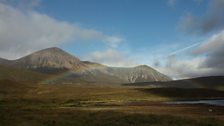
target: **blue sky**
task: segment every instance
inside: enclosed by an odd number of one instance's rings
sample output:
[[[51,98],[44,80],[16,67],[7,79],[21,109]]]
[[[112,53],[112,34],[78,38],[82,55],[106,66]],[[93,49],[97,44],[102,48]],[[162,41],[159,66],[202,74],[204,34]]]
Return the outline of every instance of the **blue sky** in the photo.
[[[8,59],[15,59],[21,57],[38,50],[50,47],[57,46],[82,59],[97,62],[111,66],[120,66],[125,67],[146,64],[174,78],[182,78],[213,75],[223,75],[224,71],[220,71],[224,57],[220,57],[224,48],[224,13],[224,0],[65,0],[67,1],[59,0],[0,0],[0,42],[0,57]]]
[[[66,21],[76,24],[81,25],[82,27],[94,29],[102,32],[106,34],[119,36],[125,39],[125,42],[129,47],[131,51],[135,52],[140,50],[149,49],[153,51],[157,46],[162,45],[173,45],[177,44],[179,46],[169,51],[175,51],[176,48],[183,48],[196,42],[203,40],[201,37],[198,37],[186,35],[178,30],[177,25],[181,17],[187,13],[191,12],[199,15],[204,12],[207,5],[207,2],[196,3],[193,1],[177,1],[175,6],[169,5],[167,0],[158,0],[153,1],[143,0],[142,1],[136,0],[114,0],[110,1],[100,0],[72,0],[62,1],[48,0],[42,2],[42,6],[38,9],[39,11],[57,19],[57,20]],[[62,47],[70,51],[74,54],[82,55],[86,51],[91,51],[98,50],[97,47],[85,50],[86,44],[78,44],[74,43],[74,45],[70,44],[66,45],[62,45]],[[99,49],[106,48],[100,46]],[[89,42],[88,45],[92,45]],[[84,50],[80,50],[81,47]]]
[[[37,9],[42,13],[45,13],[50,16],[58,20],[65,21],[79,25],[85,28],[95,29],[95,30],[103,32],[105,34],[118,36],[124,39],[124,40],[119,46],[116,50],[127,50],[130,55],[142,55],[146,58],[152,59],[153,56],[149,54],[159,55],[159,56],[163,54],[154,54],[156,53],[164,53],[165,56],[167,52],[168,53],[172,53],[180,48],[184,48],[191,45],[204,39],[204,36],[200,37],[187,35],[179,30],[177,25],[181,17],[188,13],[194,13],[195,15],[199,15],[203,13],[207,6],[207,2],[184,1],[182,0],[178,1],[174,1],[174,5],[170,5],[168,0],[158,0],[153,1],[143,0],[142,1],[136,0],[114,0],[110,1],[100,0],[74,0],[62,1],[49,0],[45,1],[42,1],[42,6]],[[84,43],[72,43],[60,45],[61,47],[68,51],[85,59],[87,54],[96,51],[104,50],[108,48],[107,45],[102,45],[102,43],[97,43],[99,44],[88,42],[89,43],[82,42]],[[138,64],[145,63],[151,64],[155,61],[137,61]],[[165,47],[167,44],[167,48]]]

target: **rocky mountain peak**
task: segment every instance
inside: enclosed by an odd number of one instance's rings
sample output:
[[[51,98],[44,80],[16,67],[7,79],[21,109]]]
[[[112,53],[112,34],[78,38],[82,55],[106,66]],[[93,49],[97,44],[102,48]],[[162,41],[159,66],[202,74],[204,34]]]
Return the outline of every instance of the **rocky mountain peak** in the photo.
[[[15,63],[21,67],[32,68],[46,68],[44,67],[51,68],[60,68],[71,69],[75,66],[81,63],[81,62],[78,57],[73,56],[59,48],[55,47],[51,48],[49,48],[38,51],[17,60],[15,60]]]

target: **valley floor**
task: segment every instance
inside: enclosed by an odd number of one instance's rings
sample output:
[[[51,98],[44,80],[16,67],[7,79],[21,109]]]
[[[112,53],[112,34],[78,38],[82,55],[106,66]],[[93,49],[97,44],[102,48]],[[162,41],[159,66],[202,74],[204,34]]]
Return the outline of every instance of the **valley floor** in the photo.
[[[200,104],[196,105],[179,105],[165,104],[165,102],[169,101],[193,99],[224,99],[224,91],[204,89],[198,89],[156,88],[157,89],[150,88],[144,89],[146,88],[112,87],[80,86],[70,85],[46,85],[24,84],[16,84],[13,82],[5,82],[0,84],[0,126],[71,126],[69,125],[78,126],[224,126],[224,107],[219,106],[205,105]]]

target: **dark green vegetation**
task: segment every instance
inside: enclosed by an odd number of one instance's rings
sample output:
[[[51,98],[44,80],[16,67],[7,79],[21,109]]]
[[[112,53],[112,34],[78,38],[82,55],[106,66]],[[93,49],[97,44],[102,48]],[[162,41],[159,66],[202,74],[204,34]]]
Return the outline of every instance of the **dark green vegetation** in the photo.
[[[182,98],[182,100],[195,97],[199,98],[223,98],[224,91],[219,91],[208,89],[189,89],[167,88],[137,88],[117,87],[95,86],[80,86],[68,84],[54,84],[56,85],[42,84],[28,83],[5,80],[1,80],[0,83],[0,126],[24,126],[28,125],[37,126],[67,126],[71,125],[78,126],[190,126],[224,126],[224,107],[205,105],[172,105],[164,104],[164,102]]]
[[[150,94],[154,94],[162,97],[166,97],[178,99],[190,100],[193,99],[193,100],[200,99],[220,99],[224,98],[224,91],[214,90],[215,89],[198,88],[186,88],[188,89],[182,88],[142,88],[144,89],[139,88],[141,89],[137,89]]]
[[[0,119],[1,117],[0,124],[2,126],[10,126],[10,125],[14,126],[18,125],[23,126],[28,126],[26,125],[33,126],[223,126],[224,123],[218,120],[213,118],[205,119],[191,119],[182,117],[178,117],[167,115],[157,115],[147,114],[129,113],[125,113],[110,111],[103,111],[97,112],[85,111],[61,109],[62,110],[56,109],[33,109],[19,110],[13,109],[15,110],[10,110],[4,111],[0,110],[1,112]]]
[[[160,82],[143,82],[127,84],[122,84],[125,86],[129,86],[146,87],[166,87],[183,88],[201,88],[218,89],[224,89],[224,83],[223,85],[224,76],[212,76],[208,77],[202,77],[189,79],[179,80],[172,81]]]

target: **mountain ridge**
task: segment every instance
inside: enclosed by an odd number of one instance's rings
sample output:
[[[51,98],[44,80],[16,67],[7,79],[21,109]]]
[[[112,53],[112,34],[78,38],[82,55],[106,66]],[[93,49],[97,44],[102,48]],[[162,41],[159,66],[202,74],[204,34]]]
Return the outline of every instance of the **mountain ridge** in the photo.
[[[60,83],[67,82],[65,83],[76,82],[78,80],[97,83],[98,82],[107,83],[111,83],[119,81],[118,83],[129,83],[142,82],[163,81],[167,81],[171,80],[171,78],[157,71],[149,66],[145,65],[141,65],[133,67],[109,67],[101,64],[88,61],[83,61],[61,49],[56,47],[52,47],[35,52],[23,57],[16,60],[10,60],[0,59],[0,65],[8,65],[9,67],[13,67],[22,69],[26,69],[43,73],[48,73],[53,74],[64,73],[63,77],[58,78],[48,83]]]

